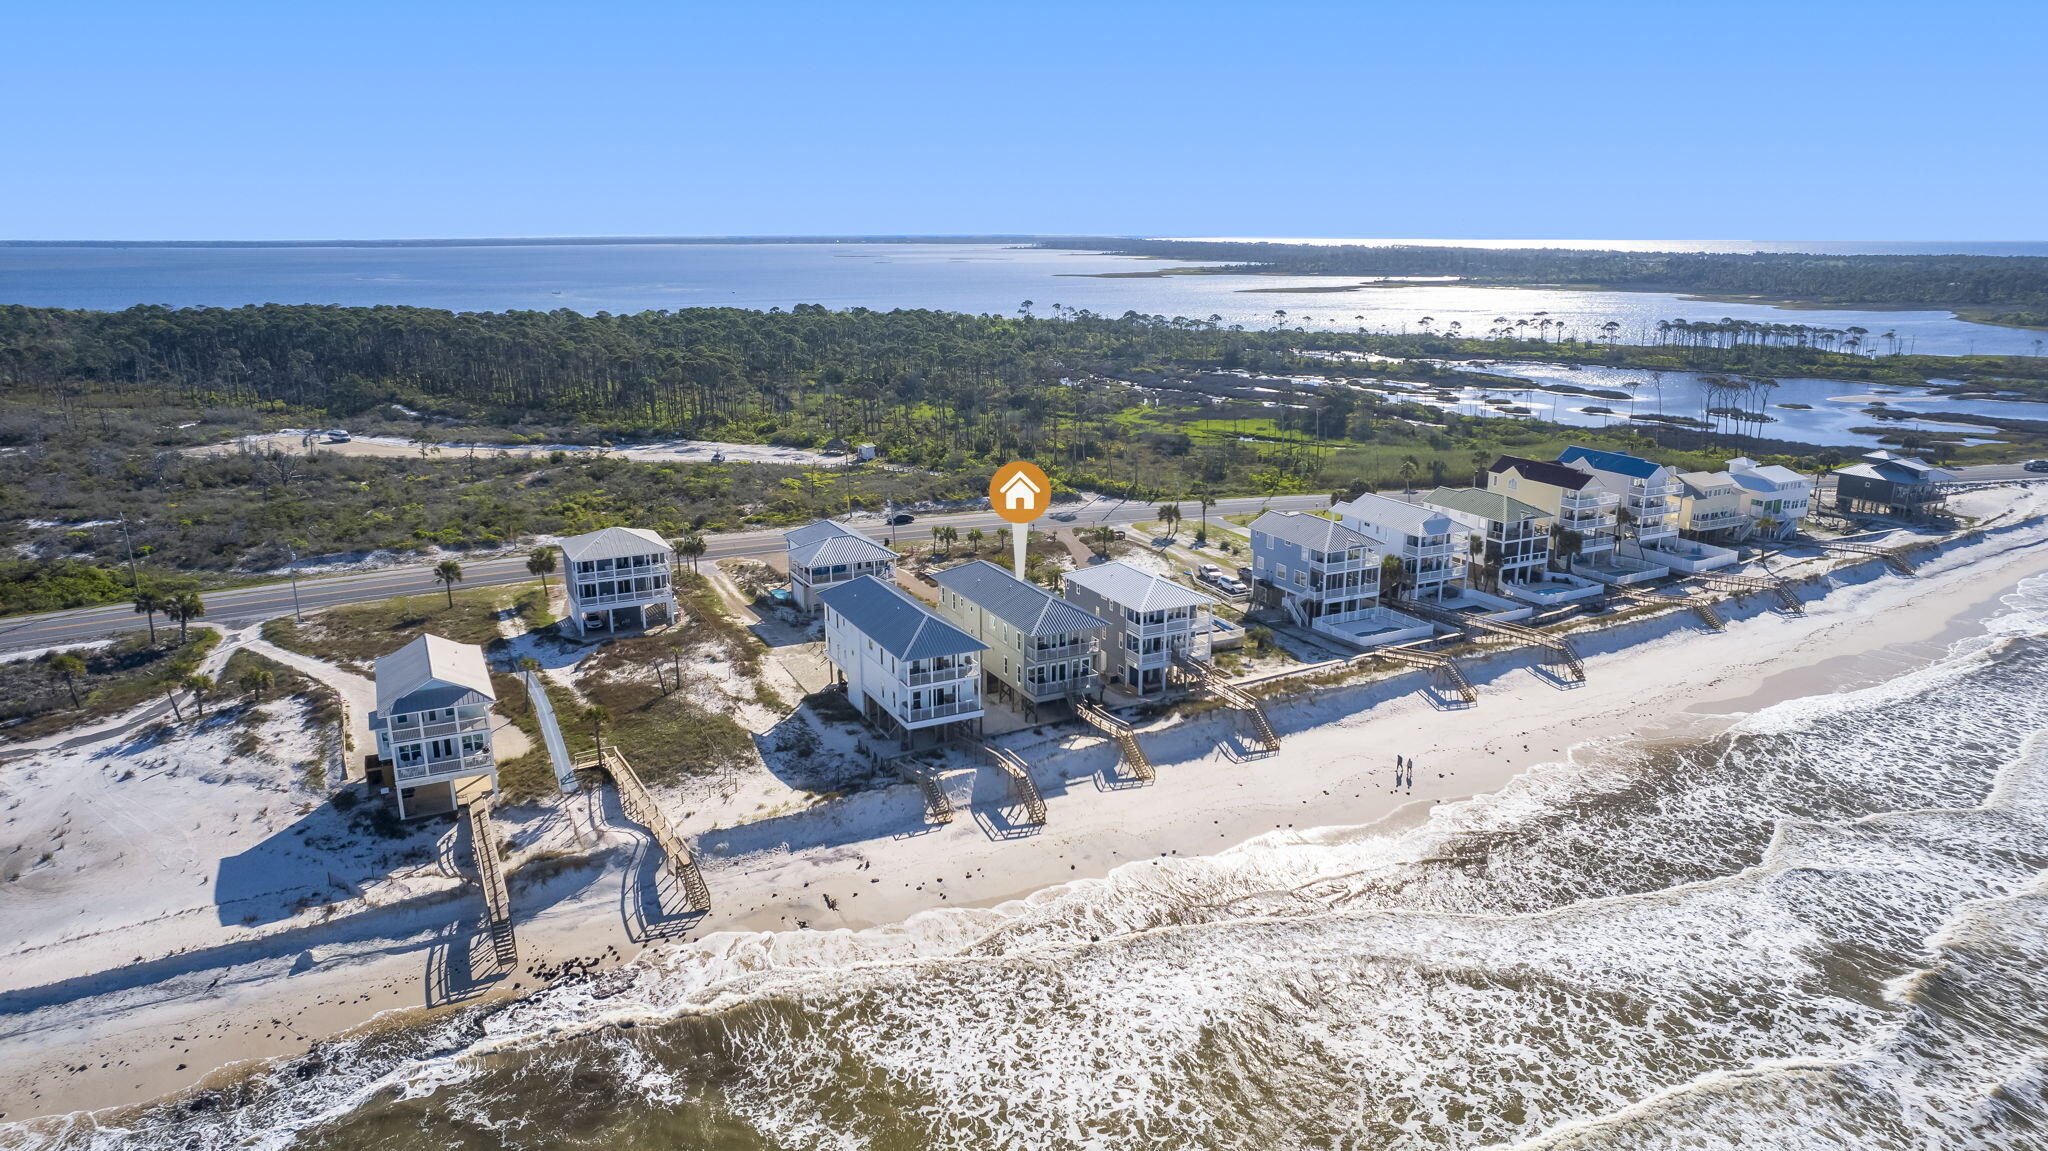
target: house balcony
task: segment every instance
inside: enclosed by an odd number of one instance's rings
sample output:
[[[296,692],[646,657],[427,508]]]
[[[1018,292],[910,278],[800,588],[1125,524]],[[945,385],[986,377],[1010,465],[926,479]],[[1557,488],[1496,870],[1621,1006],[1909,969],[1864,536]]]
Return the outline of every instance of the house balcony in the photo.
[[[918,708],[908,708],[901,712],[899,717],[906,727],[916,727],[939,722],[951,722],[979,717],[984,713],[981,699],[977,696]]]
[[[1563,492],[1560,497],[1560,510],[1567,513],[1596,513],[1603,510],[1611,510],[1618,502],[1618,497],[1612,493],[1602,492]]]
[[[1041,645],[1023,650],[1020,654],[1022,658],[1032,663],[1043,663],[1092,656],[1099,648],[1099,641],[1091,637],[1084,639],[1075,639],[1064,643],[1049,645]]]
[[[435,758],[426,758],[409,762],[392,761],[392,774],[394,781],[403,786],[415,786],[419,784],[492,772],[497,768],[491,751],[486,749],[467,754]]]
[[[1197,623],[1192,617],[1158,623],[1142,624],[1133,624],[1126,622],[1123,632],[1145,638],[1151,638],[1190,634],[1197,628]]]
[[[1020,691],[1034,702],[1044,702],[1064,698],[1071,694],[1088,694],[1098,691],[1101,686],[1100,676],[1092,670],[1084,672],[1072,672],[1064,679],[1048,679],[1041,682],[1033,682],[1027,675],[1021,682]]]
[[[668,603],[674,599],[672,589],[664,583],[658,588],[594,595],[586,597],[571,593],[570,603],[578,609],[616,606],[628,604],[645,604]]]
[[[980,669],[977,663],[962,663],[943,668],[909,672],[904,682],[912,686],[920,686],[963,679],[978,675]]]
[[[415,720],[404,724],[392,724],[389,719],[373,713],[368,726],[384,735],[387,746],[421,742],[436,738],[451,738],[466,734],[487,734],[492,723],[487,715],[423,723]]]
[[[1456,546],[1448,540],[1442,543],[1421,545],[1404,545],[1400,553],[1403,560],[1408,562],[1451,556]]]
[[[1626,585],[1643,583],[1670,575],[1669,567],[1624,554],[1618,550],[1603,549],[1598,555],[1583,554],[1573,563],[1570,573],[1610,585]]]

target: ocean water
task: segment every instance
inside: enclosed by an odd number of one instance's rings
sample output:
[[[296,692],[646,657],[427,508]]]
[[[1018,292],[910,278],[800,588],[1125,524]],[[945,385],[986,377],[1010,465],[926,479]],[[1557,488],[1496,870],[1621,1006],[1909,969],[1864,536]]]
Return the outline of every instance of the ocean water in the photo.
[[[1711,738],[1632,745],[1529,773],[1496,795],[1438,808],[1426,824],[1393,836],[1342,828],[1272,834],[1214,856],[1139,863],[999,909],[933,911],[897,927],[854,933],[728,934],[650,954],[631,966],[515,1004],[327,1049],[230,1091],[97,1125],[13,1129],[0,1144],[105,1148],[158,1147],[746,1149],[1094,1148],[1569,1149],[1719,1148],[2039,1151],[2048,1138],[2048,576],[2033,577],[2007,596],[2004,611],[1933,664],[1863,689],[1775,704]]]
[[[1280,321],[1310,329],[1400,331],[1459,324],[1465,333],[1485,333],[1497,318],[1547,318],[1572,335],[1600,339],[1600,325],[1614,321],[1624,342],[1652,343],[1659,320],[1740,320],[1896,333],[1901,349],[1933,354],[2036,354],[2043,333],[1966,323],[1943,311],[1789,310],[1754,304],[1695,301],[1667,294],[1407,283],[1334,293],[1328,288],[1358,283],[1357,277],[1195,276],[1103,278],[1101,274],[1153,271],[1185,264],[991,243],[846,243],[803,244],[596,244],[439,247],[0,247],[0,303],[114,310],[138,304],[228,307],[263,303],[421,306],[474,311],[565,308],[585,313],[723,306],[765,309],[806,303],[838,308],[923,308],[1013,315],[1029,300],[1036,315],[1054,315],[1053,305],[1114,316],[1132,312],[1266,328]]]

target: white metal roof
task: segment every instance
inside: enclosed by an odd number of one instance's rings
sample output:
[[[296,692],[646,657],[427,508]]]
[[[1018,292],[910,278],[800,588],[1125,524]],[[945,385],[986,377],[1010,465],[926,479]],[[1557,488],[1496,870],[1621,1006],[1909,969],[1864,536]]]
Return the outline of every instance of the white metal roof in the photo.
[[[659,533],[646,529],[613,526],[564,539],[560,545],[565,557],[572,562],[612,559],[656,553],[669,553],[672,547]]]
[[[935,573],[938,585],[963,597],[1028,636],[1037,637],[1066,634],[1106,627],[1108,622],[988,561],[977,560]]]
[[[1366,493],[1351,501],[1335,504],[1333,508],[1340,516],[1418,536],[1449,534],[1459,530],[1459,525],[1450,517],[1440,511],[1373,493]]]
[[[897,554],[883,545],[835,521],[827,520],[799,527],[784,534],[788,561],[791,566],[808,568],[866,561],[894,560]]]
[[[496,699],[481,647],[456,642],[433,634],[424,634],[395,651],[378,658],[375,664],[377,711],[390,715],[394,705],[422,689],[442,687],[458,689],[458,697],[473,692],[487,700]]]
[[[1213,598],[1124,562],[1116,561],[1067,573],[1064,578],[1067,585],[1081,587],[1124,607],[1140,611],[1148,611],[1216,604]]]

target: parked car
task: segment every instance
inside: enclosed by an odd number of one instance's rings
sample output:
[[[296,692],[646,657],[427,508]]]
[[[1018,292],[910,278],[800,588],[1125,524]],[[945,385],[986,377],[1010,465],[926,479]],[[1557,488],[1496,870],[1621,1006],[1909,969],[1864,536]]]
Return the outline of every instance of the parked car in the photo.
[[[1066,522],[1072,522],[1077,518],[1075,513],[1068,511],[1054,513],[1051,518],[1057,521]]]
[[[2034,472],[2048,472],[2048,459],[2035,459],[2024,462],[2023,466],[2026,470]]]
[[[909,513],[898,513],[889,520],[889,524],[898,526],[908,524],[914,522],[915,516]]]

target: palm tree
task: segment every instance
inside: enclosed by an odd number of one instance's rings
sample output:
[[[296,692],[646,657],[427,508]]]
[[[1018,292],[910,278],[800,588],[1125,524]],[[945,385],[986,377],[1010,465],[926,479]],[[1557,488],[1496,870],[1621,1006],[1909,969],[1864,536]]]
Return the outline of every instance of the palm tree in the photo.
[[[1383,557],[1380,567],[1382,591],[1396,597],[1410,585],[1410,573],[1399,556],[1390,554]]]
[[[204,617],[206,609],[202,599],[195,591],[186,590],[176,594],[162,608],[167,617],[177,622],[180,628],[180,644],[187,642],[189,621]]]
[[[960,537],[958,529],[950,525],[939,528],[940,539],[945,543],[949,554],[953,544],[957,543]]]
[[[540,548],[531,553],[526,562],[527,571],[539,577],[545,595],[548,589],[547,576],[556,570],[558,565],[554,548]]]
[[[1552,555],[1563,558],[1566,572],[1572,571],[1574,561],[1582,552],[1585,537],[1579,532],[1553,524],[1551,531]]]
[[[1199,485],[1192,491],[1200,509],[1201,523],[1197,536],[1198,542],[1206,543],[1207,539],[1206,520],[1207,511],[1218,503],[1213,491],[1206,485]]]
[[[185,677],[183,684],[191,695],[199,716],[204,717],[204,697],[215,689],[215,681],[210,677],[199,673]]]
[[[271,689],[275,681],[274,674],[266,668],[256,668],[242,674],[239,678],[238,683],[244,694],[253,697],[258,697]]]
[[[165,594],[150,586],[137,587],[132,598],[134,610],[137,614],[145,614],[147,619],[150,646],[155,646],[157,641],[154,623],[155,615],[166,608],[168,598]]]
[[[450,558],[437,564],[433,573],[435,580],[443,584],[449,609],[453,607],[452,592],[453,586],[464,578],[460,564]]]
[[[87,668],[83,659],[74,653],[62,652],[50,656],[46,667],[50,673],[61,677],[70,695],[74,709],[82,706],[75,685],[75,677],[86,672]]]
[[[1405,491],[1412,491],[1414,487],[1414,479],[1421,469],[1420,461],[1412,454],[1403,458],[1398,471],[1403,482]]]
[[[970,551],[977,552],[986,534],[979,528],[971,528],[967,534],[967,538],[970,545]]]
[[[600,704],[590,704],[581,711],[581,718],[592,726],[594,743],[600,754],[603,748],[602,737],[602,727],[612,719],[608,710]]]
[[[1469,455],[1474,468],[1474,486],[1481,488],[1486,487],[1487,468],[1492,458],[1490,453],[1482,449],[1475,449]]]
[[[1180,507],[1174,503],[1160,505],[1157,510],[1157,515],[1162,524],[1166,527],[1169,540],[1174,535],[1177,525],[1183,517]]]
[[[701,536],[694,533],[687,533],[675,542],[677,554],[689,560],[693,572],[698,571],[698,559],[706,552],[706,542]]]

